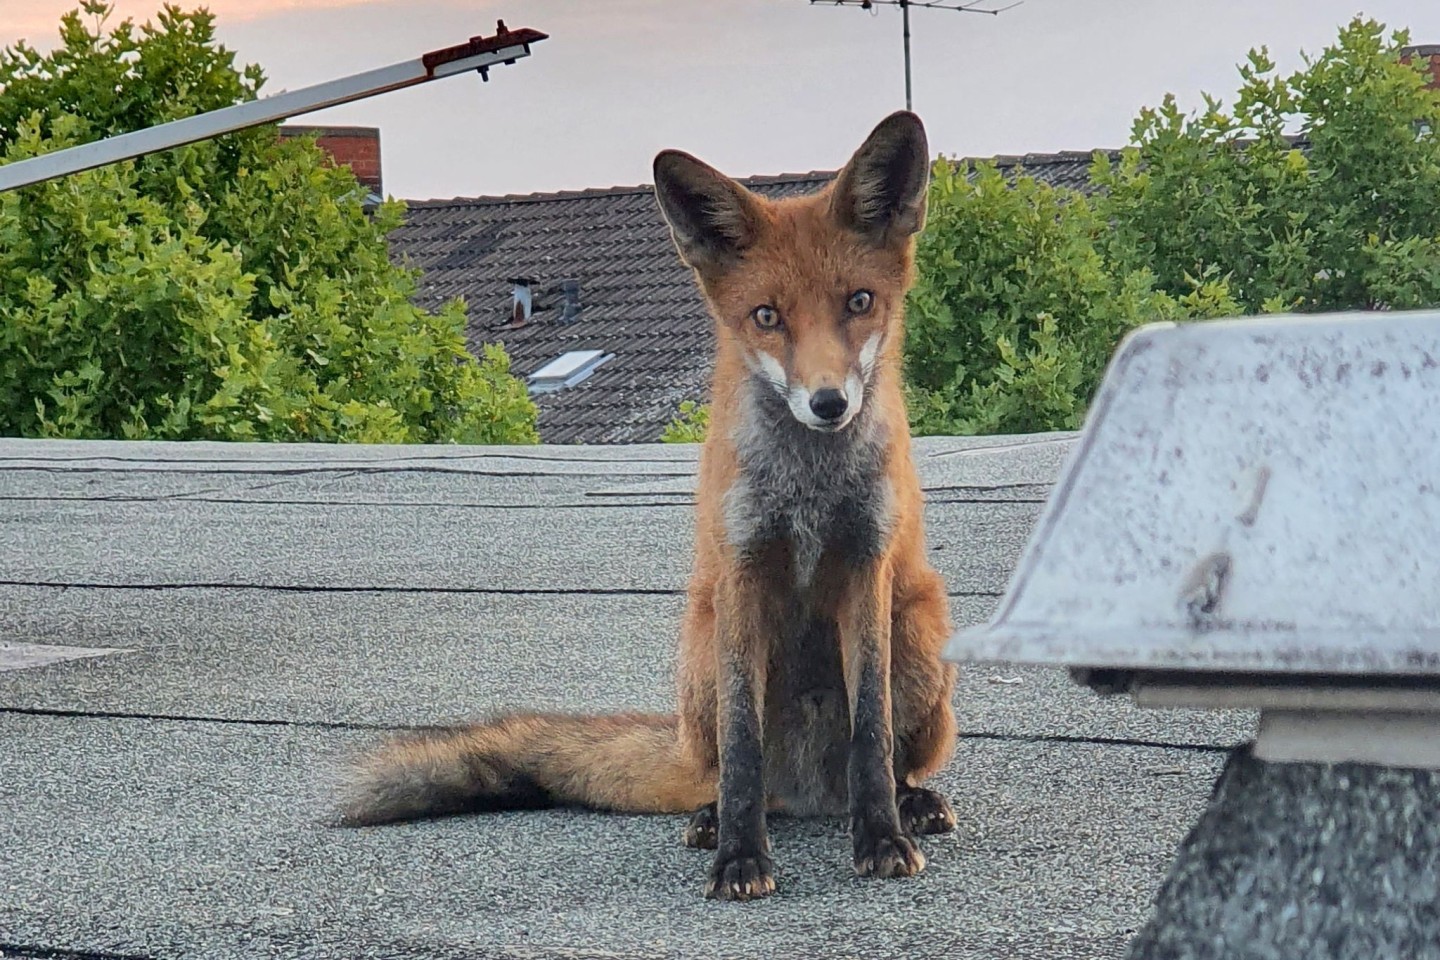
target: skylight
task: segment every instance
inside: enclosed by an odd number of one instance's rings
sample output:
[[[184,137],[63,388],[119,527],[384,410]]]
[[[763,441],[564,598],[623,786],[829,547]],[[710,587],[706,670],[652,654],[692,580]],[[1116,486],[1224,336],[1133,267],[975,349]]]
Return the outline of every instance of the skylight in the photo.
[[[575,385],[586,379],[601,365],[614,356],[605,354],[603,350],[568,351],[528,375],[529,393],[551,392]]]

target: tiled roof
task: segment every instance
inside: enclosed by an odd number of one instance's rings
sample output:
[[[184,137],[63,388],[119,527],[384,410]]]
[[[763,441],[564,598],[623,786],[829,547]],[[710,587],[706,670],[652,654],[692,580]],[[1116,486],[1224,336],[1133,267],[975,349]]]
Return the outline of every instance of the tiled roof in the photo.
[[[679,262],[649,185],[554,193],[410,202],[405,223],[390,236],[395,254],[423,271],[417,301],[431,309],[459,295],[468,306],[468,341],[473,350],[490,341],[504,344],[516,373],[525,376],[567,351],[601,349],[614,356],[580,384],[536,397],[544,443],[627,443],[655,441],[685,399],[702,399],[707,393],[713,341],[711,322],[688,269]],[[995,158],[1000,163],[1056,185],[1084,189],[1091,153],[1068,153]],[[813,192],[832,179],[833,171],[748,178],[747,187],[771,198]],[[532,278],[536,309],[528,324],[501,330],[510,321],[513,278]],[[582,311],[575,322],[560,323],[564,279],[579,279]]]

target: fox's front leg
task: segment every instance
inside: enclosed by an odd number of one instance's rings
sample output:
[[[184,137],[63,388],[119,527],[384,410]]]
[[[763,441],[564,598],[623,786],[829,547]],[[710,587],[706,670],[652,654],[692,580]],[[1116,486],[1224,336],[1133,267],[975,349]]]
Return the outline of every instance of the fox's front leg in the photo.
[[[862,876],[894,877],[912,875],[924,869],[925,860],[914,840],[903,831],[897,807],[894,771],[891,692],[891,627],[892,575],[886,558],[880,556],[856,569],[841,601],[839,623],[852,728],[848,768],[849,805],[855,872]]]
[[[769,643],[775,625],[767,622],[764,586],[753,574],[743,571],[721,581],[717,586],[716,632],[719,756],[718,842],[705,893],[710,898],[744,901],[770,895],[776,887],[766,831],[762,717]]]

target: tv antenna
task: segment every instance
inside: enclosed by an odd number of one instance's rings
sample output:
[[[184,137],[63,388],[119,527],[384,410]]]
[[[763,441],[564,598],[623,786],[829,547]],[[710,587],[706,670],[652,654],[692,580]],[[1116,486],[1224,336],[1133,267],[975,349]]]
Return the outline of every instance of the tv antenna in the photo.
[[[853,6],[873,12],[877,6],[898,6],[902,12],[906,95],[906,110],[912,110],[912,93],[909,10],[913,7],[946,10],[963,13],[995,15],[1020,5],[1023,0],[1016,0],[1001,7],[985,6],[987,0],[909,0],[808,0],[813,5]]]
[[[527,28],[510,30],[499,20],[494,37],[474,36],[466,43],[425,53],[422,57],[303,88],[229,106],[29,158],[0,165],[0,192],[25,186],[276,121],[470,71],[478,72],[488,82],[490,67],[511,64],[531,55],[531,45],[549,37],[540,31]]]

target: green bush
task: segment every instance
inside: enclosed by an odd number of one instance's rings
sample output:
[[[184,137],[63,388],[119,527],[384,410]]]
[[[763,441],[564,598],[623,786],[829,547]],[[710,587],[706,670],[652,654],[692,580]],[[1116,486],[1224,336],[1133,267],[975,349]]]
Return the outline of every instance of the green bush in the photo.
[[[1223,279],[1189,280],[1189,289],[1177,297],[1156,289],[1153,275],[1141,266],[1118,269],[1102,255],[1105,219],[1085,196],[1022,176],[1007,179],[992,163],[956,164],[941,159],[933,169],[926,229],[917,243],[917,281],[908,300],[905,358],[912,426],[917,433],[1016,433],[1077,428],[1114,346],[1125,332],[1146,321],[1223,315],[1235,309]]]
[[[463,303],[430,313],[412,305],[416,276],[389,260],[385,235],[400,222],[404,206],[389,201],[367,216],[358,184],[347,169],[333,167],[311,140],[279,140],[275,127],[264,127],[0,194],[0,434],[44,437],[293,441],[536,443],[535,409],[500,348],[487,348],[478,360],[465,349]],[[77,10],[62,18],[61,45],[44,57],[25,43],[0,51],[0,158],[8,162],[254,98],[264,80],[256,67],[234,68],[233,55],[215,42],[212,16],[166,6],[154,22],[138,27],[128,20],[105,33],[108,4],[84,2],[92,29]]]
[[[677,416],[670,421],[663,430],[660,438],[663,443],[699,443],[704,441],[709,425],[709,406],[696,401],[688,400],[681,402]]]
[[[1131,145],[1114,164],[1097,154],[1090,173],[1098,191],[1089,198],[1021,176],[1007,178],[988,163],[973,167],[937,162],[926,227],[917,247],[918,280],[908,303],[906,366],[913,426],[918,433],[1025,432],[1078,427],[1109,357],[1125,332],[1140,323],[1278,311],[1401,308],[1440,304],[1440,93],[1425,89],[1421,64],[1403,65],[1398,55],[1408,36],[1359,17],[1340,31],[1338,41],[1289,77],[1279,77],[1263,49],[1250,54],[1233,109],[1210,97],[1200,114],[1187,118],[1167,96],[1159,109],[1141,110]]]
[[[1399,55],[1409,36],[1400,30],[1387,41],[1382,24],[1357,18],[1341,30],[1337,41],[1289,77],[1279,76],[1263,47],[1239,68],[1242,84],[1232,110],[1207,97],[1207,108],[1194,117],[1182,116],[1169,96],[1158,110],[1143,110],[1135,125],[1133,145],[1116,165],[1098,165],[1095,172],[1114,231],[1108,238],[1107,253],[1119,264],[1148,266],[1163,289],[1174,291],[1185,275],[1214,269],[1226,275],[1237,302],[1246,310],[1334,310],[1419,307],[1440,302],[1440,100],[1440,93],[1426,89],[1422,63],[1401,64]]]

